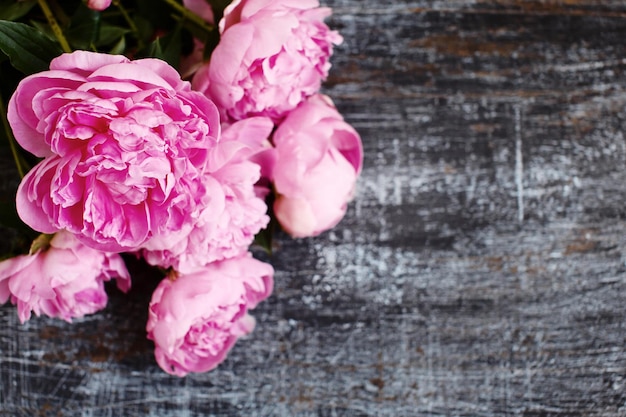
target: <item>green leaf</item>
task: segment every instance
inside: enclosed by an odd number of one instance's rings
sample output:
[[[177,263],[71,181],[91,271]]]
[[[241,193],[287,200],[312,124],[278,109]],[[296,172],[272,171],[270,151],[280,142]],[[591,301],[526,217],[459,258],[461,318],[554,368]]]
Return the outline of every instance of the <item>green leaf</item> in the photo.
[[[146,50],[139,54],[140,56],[157,58],[165,61],[174,68],[178,68],[180,63],[182,39],[181,32],[181,27],[179,24],[174,30],[165,36],[157,38],[147,46]]]
[[[154,58],[163,59],[164,54],[163,49],[161,43],[161,38],[157,38],[146,47],[147,48],[138,55],[141,57],[150,57]]]
[[[180,66],[180,62],[182,45],[182,40],[181,31],[182,27],[178,25],[173,32],[169,33],[164,39],[166,42],[164,51],[164,60],[168,63],[175,68],[177,68]]]
[[[268,208],[268,214],[270,218],[270,221],[266,228],[261,230],[256,234],[252,245],[258,247],[263,250],[269,255],[272,256],[274,245],[274,236],[276,231],[280,230],[280,226],[273,211],[273,207],[275,199],[275,192],[271,191],[267,196],[265,201]]]
[[[46,251],[50,247],[50,243],[54,236],[54,234],[41,234],[36,238],[34,239],[31,245],[29,252],[31,255],[41,251]]]
[[[132,31],[123,27],[106,24],[101,24],[100,31],[98,41],[96,42],[96,46],[101,46],[110,45],[117,41],[117,42],[127,34]]]
[[[152,39],[155,28],[149,20],[138,14],[134,17],[134,21],[138,31],[137,35],[139,40],[143,42],[147,42]]]
[[[109,52],[109,54],[115,55],[119,55],[123,54],[126,49],[126,41],[125,36],[122,36]]]
[[[14,21],[20,18],[28,13],[38,1],[36,0],[13,1],[13,2],[4,0],[0,6],[0,20],[5,20]]]
[[[49,39],[54,42],[57,42],[54,33],[51,28],[47,23],[40,22],[35,20],[32,20],[28,23],[33,27]]]
[[[58,44],[48,38],[36,29],[30,26],[20,23],[3,20],[0,20],[0,48],[9,58],[13,66],[20,71],[27,75],[47,70],[52,59],[62,54],[62,50]]]
[[[89,9],[87,6],[81,3],[72,17],[70,23],[69,27],[65,34],[68,40],[72,46],[78,49],[92,49],[98,40],[100,28],[100,12]]]
[[[268,228],[262,230],[257,233],[254,238],[253,245],[265,251],[268,255],[272,255],[273,245],[273,234],[272,230],[268,227]]]
[[[265,251],[268,255],[272,256],[274,245],[274,236],[276,232],[280,227],[274,215],[272,207],[273,207],[274,195],[270,194],[267,198],[266,203],[268,207],[268,214],[270,217],[270,221],[266,228],[261,230],[256,234],[254,238],[253,245]]]

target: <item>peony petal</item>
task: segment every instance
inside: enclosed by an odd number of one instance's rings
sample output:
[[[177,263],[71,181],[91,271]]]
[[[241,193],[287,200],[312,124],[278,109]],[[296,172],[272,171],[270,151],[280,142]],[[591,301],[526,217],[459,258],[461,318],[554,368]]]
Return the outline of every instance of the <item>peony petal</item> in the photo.
[[[63,54],[51,61],[50,66],[50,70],[65,70],[75,72],[78,70],[83,73],[87,73],[95,71],[103,66],[121,63],[129,62],[129,59],[120,55],[100,54],[96,54],[86,51],[77,50],[72,53]]]
[[[145,69],[149,69],[155,74],[165,81],[166,81],[169,87],[179,92],[182,92],[190,90],[191,86],[189,82],[181,80],[180,74],[172,67],[163,60],[152,58],[144,58],[132,62],[144,71]],[[139,78],[138,81],[144,81],[143,78]]]
[[[43,207],[50,199],[49,191],[42,187],[39,190],[39,185],[51,184],[53,173],[59,161],[57,158],[52,157],[41,162],[25,175],[18,188],[16,198],[16,206],[18,214],[22,220],[33,229],[42,233],[55,233],[58,229],[51,222],[49,217]],[[41,191],[47,192],[47,195],[41,195]]]
[[[100,67],[91,73],[88,78],[89,81],[104,81],[111,80],[118,81],[122,80],[135,82],[141,85],[150,85],[167,89],[172,90],[173,88],[170,83],[159,75],[152,71],[147,71],[143,66],[134,64],[129,62],[130,63],[116,63]]]
[[[46,115],[36,115],[35,110],[41,103],[34,98],[42,92],[51,89],[55,92],[76,88],[83,79],[81,76],[63,71],[47,71],[42,73],[32,75],[22,80],[8,103],[7,116],[17,142],[28,151],[39,157],[44,157],[51,154],[50,148],[44,141],[44,132],[38,130],[39,120]]]
[[[317,232],[317,225],[316,216],[312,209],[310,204],[304,199],[300,198],[290,198],[279,195],[276,199],[273,206],[276,217],[285,231],[293,237],[303,237],[314,236]]]

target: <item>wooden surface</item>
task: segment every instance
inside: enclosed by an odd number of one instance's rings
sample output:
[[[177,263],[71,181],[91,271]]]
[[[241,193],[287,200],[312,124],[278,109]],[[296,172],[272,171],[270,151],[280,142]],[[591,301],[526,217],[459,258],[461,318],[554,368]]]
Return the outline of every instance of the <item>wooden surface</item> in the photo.
[[[166,417],[211,416],[626,416],[626,141],[623,130],[626,116],[626,2],[614,0],[436,0],[326,0],[335,12],[329,23],[342,32],[346,42],[337,49],[332,73],[325,90],[363,137],[366,163],[355,200],[342,224],[318,238],[293,241],[282,236],[272,262],[277,271],[275,294],[256,310],[257,328],[251,337],[238,343],[225,363],[216,371],[180,379],[163,373],[153,360],[151,342],[145,340],[146,307],[154,282],[138,279],[128,297],[112,291],[108,309],[71,325],[40,317],[20,326],[13,306],[0,307],[0,416],[143,416]],[[11,165],[5,154],[1,162],[5,174]]]

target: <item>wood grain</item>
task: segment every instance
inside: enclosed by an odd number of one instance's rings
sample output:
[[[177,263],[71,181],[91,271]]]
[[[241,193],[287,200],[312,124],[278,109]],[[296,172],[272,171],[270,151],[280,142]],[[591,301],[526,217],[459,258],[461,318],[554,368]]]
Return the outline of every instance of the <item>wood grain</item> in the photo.
[[[250,338],[239,342],[225,363],[215,372],[180,379],[164,374],[153,361],[151,342],[145,340],[146,306],[155,283],[141,275],[127,297],[110,288],[110,304],[104,312],[69,324],[40,317],[20,326],[13,306],[0,307],[0,416],[353,416],[626,416],[626,170],[626,142],[623,131],[626,100],[626,3],[606,0],[494,1],[329,0],[324,3],[335,10],[328,23],[340,30],[346,41],[336,50],[333,71],[324,89],[363,137],[366,161],[356,198],[344,220],[335,230],[313,239],[293,240],[280,235],[279,248],[271,260],[277,272],[274,296],[256,309],[257,328]],[[9,155],[2,155],[3,192],[11,191]]]

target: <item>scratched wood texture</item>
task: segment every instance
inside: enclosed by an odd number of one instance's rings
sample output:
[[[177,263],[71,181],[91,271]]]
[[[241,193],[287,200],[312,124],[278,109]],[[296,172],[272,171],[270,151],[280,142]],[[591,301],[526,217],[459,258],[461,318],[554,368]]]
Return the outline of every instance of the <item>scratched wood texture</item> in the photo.
[[[166,417],[211,416],[626,416],[626,142],[623,131],[626,113],[626,2],[609,0],[476,1],[326,0],[335,12],[329,23],[342,32],[346,42],[336,50],[333,73],[324,89],[364,138],[365,164],[357,195],[344,221],[333,231],[317,238],[294,241],[282,236],[272,262],[277,272],[275,294],[256,310],[257,328],[250,338],[240,341],[218,371],[180,379],[163,373],[153,361],[151,343],[145,339],[146,306],[154,283],[147,277],[139,278],[127,297],[113,291],[107,310],[71,324],[40,317],[20,326],[13,306],[0,307],[0,416],[143,416]],[[11,191],[9,155],[2,156],[3,192]]]

